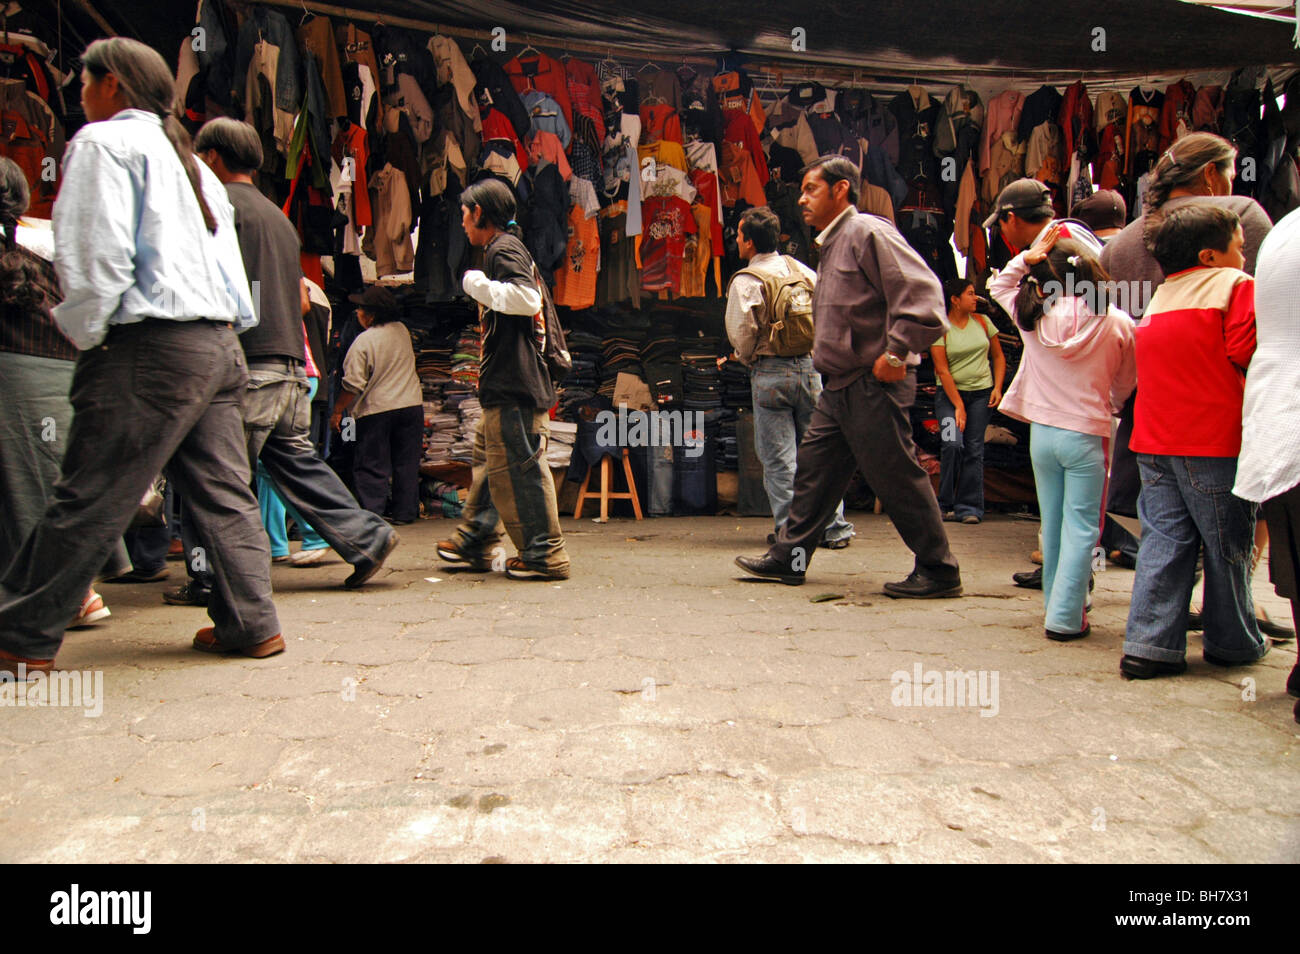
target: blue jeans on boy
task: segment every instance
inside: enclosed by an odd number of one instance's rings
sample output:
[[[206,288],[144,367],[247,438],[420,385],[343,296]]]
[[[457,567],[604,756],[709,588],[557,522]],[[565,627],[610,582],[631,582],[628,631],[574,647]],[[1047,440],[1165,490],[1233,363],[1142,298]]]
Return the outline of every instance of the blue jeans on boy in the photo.
[[[1082,632],[1094,550],[1098,539],[1102,501],[1106,477],[1106,453],[1102,437],[1036,423],[1031,423],[1030,450],[1041,517],[1045,629],[1064,634]]]
[[[764,487],[773,513],[775,528],[778,532],[788,515],[793,495],[796,458],[798,447],[808,426],[822,388],[820,375],[813,369],[811,356],[794,357],[759,357],[750,370],[753,403],[755,451],[763,468]],[[821,538],[825,543],[851,538],[854,534],[853,525],[845,520],[842,500]]]
[[[965,408],[966,428],[958,431],[955,424],[955,407],[941,386],[936,393],[935,408],[941,436],[941,474],[938,502],[943,513],[954,512],[957,518],[973,516],[983,519],[984,511],[983,479],[985,433],[992,413],[988,403],[992,388],[958,392]]]
[[[1137,506],[1142,528],[1123,654],[1163,662],[1181,662],[1185,657],[1188,608],[1194,586],[1197,555],[1204,543],[1203,651],[1231,662],[1252,662],[1266,654],[1268,648],[1257,624],[1250,584],[1250,565],[1254,541],[1256,504],[1233,496],[1237,458],[1137,455],[1142,485]]]

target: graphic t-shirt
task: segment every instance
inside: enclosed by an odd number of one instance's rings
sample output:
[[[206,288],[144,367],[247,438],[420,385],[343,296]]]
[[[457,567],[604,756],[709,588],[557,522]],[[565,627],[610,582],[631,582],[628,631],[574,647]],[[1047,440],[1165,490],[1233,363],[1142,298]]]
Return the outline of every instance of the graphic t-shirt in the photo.
[[[667,290],[680,291],[682,266],[685,254],[687,235],[696,232],[698,227],[690,205],[682,199],[675,197],[652,197],[643,203],[643,235],[641,249],[643,271],[641,288],[651,291]]]

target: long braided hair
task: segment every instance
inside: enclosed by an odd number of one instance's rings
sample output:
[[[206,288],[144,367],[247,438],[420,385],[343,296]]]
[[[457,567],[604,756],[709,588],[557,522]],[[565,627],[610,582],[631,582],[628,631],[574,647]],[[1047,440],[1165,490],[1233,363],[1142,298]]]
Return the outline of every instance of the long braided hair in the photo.
[[[128,38],[115,37],[97,40],[90,44],[82,58],[83,66],[98,79],[111,72],[116,78],[128,107],[154,113],[161,118],[165,135],[174,148],[190,182],[208,231],[215,234],[217,227],[216,220],[203,195],[197,163],[188,134],[173,111],[174,83],[171,73],[161,55],[143,43]]]
[[[1229,141],[1213,133],[1200,132],[1189,134],[1176,142],[1161,156],[1154,169],[1144,200],[1143,241],[1148,251],[1154,252],[1157,234],[1165,220],[1165,213],[1162,207],[1174,189],[1191,183],[1200,177],[1206,164],[1213,163],[1225,176],[1233,167],[1238,152]]]
[[[22,169],[8,157],[0,157],[0,227],[3,231],[3,245],[0,251],[0,298],[6,307],[23,312],[30,312],[49,309],[59,301],[57,281],[52,268],[45,264],[36,256],[19,247],[17,241],[18,220],[27,210],[29,202],[29,187]]]

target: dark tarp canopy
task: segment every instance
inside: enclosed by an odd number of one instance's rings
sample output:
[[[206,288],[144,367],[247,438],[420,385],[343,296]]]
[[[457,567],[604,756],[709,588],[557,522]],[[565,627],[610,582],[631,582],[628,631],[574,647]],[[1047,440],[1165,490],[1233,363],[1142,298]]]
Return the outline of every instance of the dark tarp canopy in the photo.
[[[374,13],[478,31],[504,26],[512,50],[527,36],[544,45],[583,44],[625,58],[718,54],[735,48],[752,61],[769,60],[788,66],[834,66],[897,74],[968,70],[974,75],[1010,75],[1017,71],[1056,74],[1078,72],[1093,77],[1234,69],[1241,66],[1300,64],[1290,25],[1172,0],[1046,0],[892,0],[883,3],[846,0],[789,0],[779,3],[744,0],[663,0],[605,3],[562,0],[439,2],[421,0],[343,0],[329,15]],[[74,60],[82,43],[104,32],[84,9],[92,6],[118,33],[143,39],[174,61],[176,48],[194,22],[194,3],[151,0],[63,0],[64,60]],[[55,36],[58,10],[53,0],[34,0],[10,25],[35,25],[44,36]],[[293,24],[300,18],[298,2],[277,3]],[[803,28],[806,50],[792,50],[793,29]]]

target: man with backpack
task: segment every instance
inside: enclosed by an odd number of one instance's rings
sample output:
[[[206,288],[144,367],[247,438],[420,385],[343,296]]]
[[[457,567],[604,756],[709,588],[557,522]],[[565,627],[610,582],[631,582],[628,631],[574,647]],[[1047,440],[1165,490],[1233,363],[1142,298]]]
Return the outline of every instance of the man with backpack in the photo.
[[[811,354],[813,345],[812,294],[817,275],[794,257],[776,254],[781,232],[779,217],[766,206],[747,209],[740,218],[737,234],[738,255],[748,264],[733,276],[728,289],[726,328],[737,359],[751,369],[755,449],[763,468],[764,487],[771,507],[777,533],[786,519],[793,496],[796,453],[822,389],[821,377],[813,367]],[[819,545],[831,549],[848,547],[854,527],[844,519],[842,502],[824,531]],[[767,540],[774,543],[775,532]]]

